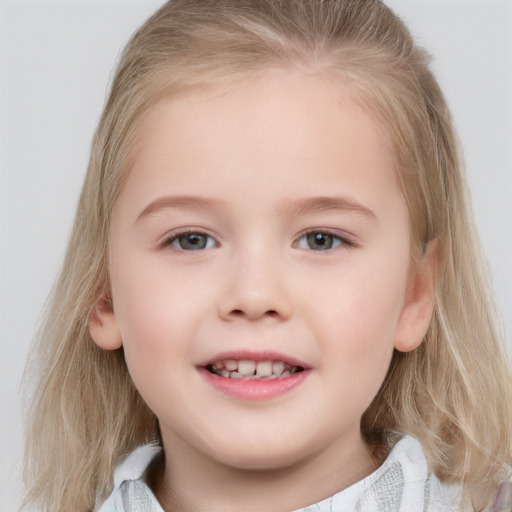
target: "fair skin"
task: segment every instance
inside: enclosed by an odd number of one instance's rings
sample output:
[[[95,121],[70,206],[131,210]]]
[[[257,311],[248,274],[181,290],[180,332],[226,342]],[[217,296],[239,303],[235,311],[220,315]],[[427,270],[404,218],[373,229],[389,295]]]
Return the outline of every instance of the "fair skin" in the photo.
[[[431,258],[411,265],[408,211],[397,181],[389,133],[364,111],[342,83],[293,71],[272,71],[223,91],[196,92],[180,99],[161,101],[146,112],[139,128],[136,156],[112,212],[110,278],[112,303],[100,298],[90,321],[91,337],[104,349],[124,348],[128,369],[140,393],[159,419],[166,459],[162,474],[155,480],[154,491],[165,510],[253,511],[298,509],[333,494],[368,475],[378,465],[360,435],[360,418],[383,382],[394,349],[409,351],[419,346],[431,318]],[[219,372],[231,364],[226,360],[251,364],[284,362],[293,374],[272,379],[243,377],[240,386],[232,376],[213,375],[215,363]]]

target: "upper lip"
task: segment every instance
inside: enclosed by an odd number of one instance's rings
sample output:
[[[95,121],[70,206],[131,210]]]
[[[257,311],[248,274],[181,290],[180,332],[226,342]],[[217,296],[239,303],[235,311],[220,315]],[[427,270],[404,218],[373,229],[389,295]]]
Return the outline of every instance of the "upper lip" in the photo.
[[[268,361],[281,361],[291,366],[300,367],[304,369],[308,369],[311,367],[303,361],[288,355],[273,351],[254,351],[241,350],[237,351],[228,351],[219,353],[197,366],[201,367],[205,367],[213,364],[219,361],[228,360],[249,360],[257,362]]]

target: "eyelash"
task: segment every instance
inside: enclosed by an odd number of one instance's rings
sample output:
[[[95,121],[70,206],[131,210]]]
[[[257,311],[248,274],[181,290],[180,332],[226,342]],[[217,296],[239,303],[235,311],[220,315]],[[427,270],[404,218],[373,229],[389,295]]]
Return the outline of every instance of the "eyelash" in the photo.
[[[323,252],[330,251],[345,247],[350,248],[355,246],[354,242],[345,236],[341,236],[337,233],[327,230],[310,230],[302,233],[294,242],[292,246],[297,249],[310,250],[316,252]],[[167,247],[169,246],[178,251],[188,252],[192,252],[215,248],[219,246],[215,238],[208,234],[197,230],[188,230],[183,232],[175,233],[168,237],[163,241],[163,245]],[[316,241],[307,237],[317,237],[317,241],[321,242],[322,238],[331,243],[331,247],[320,248],[316,250],[311,247],[310,243]],[[183,247],[182,243],[187,236],[192,238],[188,239],[188,243],[199,244],[197,248],[187,248]],[[307,247],[301,246],[304,241]]]
[[[304,232],[297,238],[293,245],[296,248],[318,252],[324,252],[331,251],[343,248],[351,248],[355,246],[355,243],[346,236],[341,236],[339,233],[324,229],[319,229],[317,230],[312,230]],[[316,250],[309,247],[300,247],[301,241],[305,241],[305,243],[309,245],[308,237],[313,236],[319,236],[330,238],[334,246]]]
[[[197,251],[218,247],[218,243],[216,242],[215,238],[208,234],[197,230],[188,230],[173,234],[165,239],[163,243],[164,246],[170,246],[178,251],[192,252]],[[206,246],[194,249],[188,249],[181,246],[174,245],[176,244],[180,244],[180,240],[188,236],[195,236],[198,238],[196,240],[204,237],[206,240]],[[213,245],[210,243],[213,242]]]

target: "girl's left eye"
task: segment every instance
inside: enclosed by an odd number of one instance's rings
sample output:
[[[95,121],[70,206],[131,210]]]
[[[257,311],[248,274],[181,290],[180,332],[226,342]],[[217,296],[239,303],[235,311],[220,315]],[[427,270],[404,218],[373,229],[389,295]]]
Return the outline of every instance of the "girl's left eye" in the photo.
[[[165,243],[176,249],[184,251],[195,251],[214,248],[216,247],[216,242],[211,236],[198,232],[188,232],[179,234],[168,239]]]
[[[315,231],[304,234],[300,237],[296,243],[296,247],[300,249],[319,251],[324,251],[336,248],[345,245],[350,246],[351,244],[342,238],[331,233],[319,231]]]

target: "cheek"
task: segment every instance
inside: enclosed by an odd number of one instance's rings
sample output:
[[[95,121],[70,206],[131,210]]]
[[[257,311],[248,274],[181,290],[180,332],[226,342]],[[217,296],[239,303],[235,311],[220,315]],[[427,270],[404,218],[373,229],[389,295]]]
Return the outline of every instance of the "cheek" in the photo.
[[[116,318],[121,332],[126,359],[131,373],[142,373],[152,366],[162,368],[165,372],[169,366],[188,356],[193,349],[193,340],[204,316],[211,310],[213,287],[206,284],[205,276],[176,270],[165,258],[154,258],[149,263],[141,257],[138,261],[135,253],[129,257],[124,258],[112,273],[112,289]]]
[[[352,265],[348,271],[343,270],[331,276],[328,289],[322,294],[315,293],[309,303],[314,305],[314,313],[310,318],[313,323],[316,317],[320,322],[316,321],[317,329],[323,333],[320,337],[338,357],[353,364],[347,364],[348,370],[357,373],[363,364],[369,370],[372,366],[376,369],[386,366],[393,349],[396,331],[402,307],[406,284],[406,273],[407,263],[402,261],[386,265],[373,267],[360,260],[360,265]]]
[[[189,347],[180,332],[180,325],[178,321],[182,316],[178,307],[174,308],[165,299],[169,293],[158,284],[152,287],[152,293],[148,294],[149,282],[143,282],[138,285],[124,283],[119,295],[123,299],[116,315],[119,319],[123,341],[124,356],[129,373],[135,386],[146,403],[156,414],[164,409],[177,387],[176,380],[184,359],[188,357]]]
[[[166,367],[172,357],[172,353],[179,350],[179,344],[174,343],[177,334],[173,331],[174,323],[173,319],[180,314],[176,309],[179,304],[176,297],[172,297],[172,288],[167,285],[161,274],[159,279],[155,279],[158,270],[139,265],[131,258],[127,259],[122,264],[117,266],[112,273],[112,290],[115,317],[121,333],[126,362],[134,381],[146,374],[149,378],[151,374],[151,368]]]

